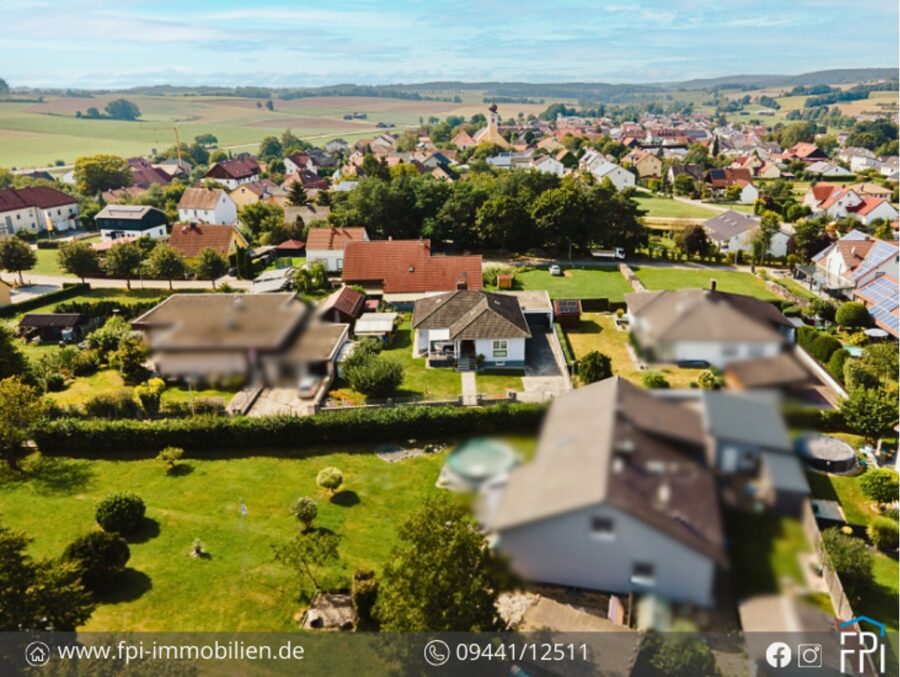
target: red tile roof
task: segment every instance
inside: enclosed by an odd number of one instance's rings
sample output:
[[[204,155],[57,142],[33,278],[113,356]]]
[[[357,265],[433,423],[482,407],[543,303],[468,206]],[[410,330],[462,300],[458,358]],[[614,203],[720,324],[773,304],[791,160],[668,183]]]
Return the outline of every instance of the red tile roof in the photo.
[[[132,167],[131,171],[132,179],[132,185],[139,188],[147,188],[154,184],[164,186],[171,184],[171,176],[164,171],[153,167]]]
[[[385,293],[412,293],[436,291],[455,291],[463,285],[470,290],[482,290],[482,256],[432,256],[429,242],[418,240],[382,240],[380,241],[352,242],[344,248],[344,259],[343,278],[346,283],[379,284]]]
[[[830,183],[819,183],[812,186],[810,189],[817,204],[821,203],[828,199],[831,194],[836,190],[839,190],[837,185]]]
[[[0,190],[0,212],[36,207],[45,209],[78,203],[77,199],[63,192],[48,186],[33,186],[22,188],[9,188]]]
[[[187,257],[193,257],[199,255],[205,248],[210,248],[224,255],[228,254],[233,237],[241,237],[234,226],[228,225],[189,224],[175,224],[169,238],[169,245]]]
[[[344,315],[356,318],[360,315],[366,298],[364,294],[355,289],[346,286],[331,294],[323,303],[319,310],[323,314],[335,309]]]
[[[365,228],[359,227],[340,228],[332,227],[330,228],[310,228],[307,234],[307,250],[317,251],[328,250],[344,250],[347,244],[353,241],[361,241],[367,238]]]
[[[260,173],[260,168],[256,160],[252,158],[235,158],[215,163],[210,169],[204,177],[215,178],[232,179],[236,180],[253,176]]]

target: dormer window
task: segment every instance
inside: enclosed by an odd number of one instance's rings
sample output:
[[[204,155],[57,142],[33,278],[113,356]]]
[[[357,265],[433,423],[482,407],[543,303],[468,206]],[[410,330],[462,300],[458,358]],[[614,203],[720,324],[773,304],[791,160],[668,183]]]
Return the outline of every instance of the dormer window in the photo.
[[[615,524],[613,519],[609,517],[597,516],[591,517],[591,533],[593,537],[603,540],[613,540],[615,537]]]
[[[652,587],[655,583],[655,570],[653,564],[645,562],[634,562],[630,582],[635,585],[643,587]]]

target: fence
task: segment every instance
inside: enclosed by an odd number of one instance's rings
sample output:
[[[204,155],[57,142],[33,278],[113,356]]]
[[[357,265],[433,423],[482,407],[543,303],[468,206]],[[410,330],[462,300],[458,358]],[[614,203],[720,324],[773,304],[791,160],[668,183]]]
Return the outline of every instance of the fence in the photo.
[[[823,567],[823,578],[828,589],[836,617],[842,620],[847,620],[855,617],[849,599],[846,594],[837,573],[828,563],[823,541],[819,527],[812,509],[811,501],[807,499],[803,503],[801,514],[803,528],[808,540],[819,554]]]

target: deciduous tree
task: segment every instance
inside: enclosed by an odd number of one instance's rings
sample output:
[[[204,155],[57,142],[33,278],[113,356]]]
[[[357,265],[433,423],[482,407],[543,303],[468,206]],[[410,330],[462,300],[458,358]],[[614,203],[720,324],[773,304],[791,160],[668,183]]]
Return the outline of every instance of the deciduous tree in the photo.
[[[24,284],[22,272],[32,268],[37,264],[37,259],[36,255],[30,246],[24,241],[17,237],[8,237],[0,241],[0,268],[10,272],[18,274],[20,285]]]

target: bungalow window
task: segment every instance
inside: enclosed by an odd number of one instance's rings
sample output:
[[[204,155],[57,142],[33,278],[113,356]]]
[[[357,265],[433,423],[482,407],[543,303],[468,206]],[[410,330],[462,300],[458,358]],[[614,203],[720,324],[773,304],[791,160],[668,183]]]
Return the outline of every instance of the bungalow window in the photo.
[[[732,344],[725,344],[722,348],[722,356],[727,358],[734,357],[738,355],[738,350],[736,346]]]
[[[615,527],[614,520],[608,517],[594,516],[591,520],[591,532],[594,537],[605,540],[612,540],[615,536]]]
[[[494,358],[506,358],[508,354],[508,346],[506,340],[494,340],[492,346],[492,354]]]
[[[631,583],[645,587],[653,586],[655,582],[655,573],[653,564],[644,562],[637,562],[633,564],[631,579]]]

